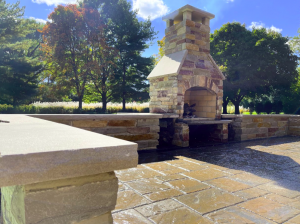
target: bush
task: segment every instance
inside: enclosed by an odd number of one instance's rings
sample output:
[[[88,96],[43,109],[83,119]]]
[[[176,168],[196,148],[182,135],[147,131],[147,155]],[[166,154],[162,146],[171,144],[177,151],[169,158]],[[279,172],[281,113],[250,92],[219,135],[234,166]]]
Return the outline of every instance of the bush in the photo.
[[[270,114],[273,110],[273,104],[269,101],[267,101],[264,105],[264,111],[268,114]]]
[[[254,105],[255,110],[257,113],[258,114],[262,113],[263,111],[264,113],[264,104],[261,102],[257,103]]]

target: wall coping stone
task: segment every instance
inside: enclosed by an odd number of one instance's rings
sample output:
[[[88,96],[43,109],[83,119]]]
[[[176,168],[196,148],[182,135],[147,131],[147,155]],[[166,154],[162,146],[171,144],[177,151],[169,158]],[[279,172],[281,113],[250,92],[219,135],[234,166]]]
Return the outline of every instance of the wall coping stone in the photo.
[[[283,114],[271,114],[255,115],[242,115],[226,114],[222,114],[222,118],[227,118],[225,119],[232,118],[260,118],[277,117],[299,117],[300,119],[300,115]]]
[[[170,113],[166,113],[164,114],[160,114],[164,116],[161,118],[179,118],[179,115],[178,114]]]
[[[182,18],[180,17],[184,11],[188,11],[186,10],[193,12],[193,16],[198,18],[199,17],[206,17],[210,19],[216,18],[214,17],[216,16],[212,14],[203,10],[199,9],[187,4],[187,5],[184,6],[171,13],[170,13],[162,18],[164,21],[171,20],[178,20]]]
[[[148,113],[120,113],[118,114],[68,114],[29,114],[28,116],[32,117],[37,118],[54,121],[59,120],[59,121],[64,120],[74,121],[75,120],[120,120],[141,119],[153,119],[157,118],[158,119],[163,117],[163,115],[162,114]]]
[[[75,178],[81,176],[86,176],[109,172],[116,170],[136,167],[138,162],[137,144],[73,127],[30,117],[25,115],[0,115],[0,120],[8,121],[11,123],[0,123],[0,151],[1,155],[0,160],[0,187],[35,183],[68,178]]]

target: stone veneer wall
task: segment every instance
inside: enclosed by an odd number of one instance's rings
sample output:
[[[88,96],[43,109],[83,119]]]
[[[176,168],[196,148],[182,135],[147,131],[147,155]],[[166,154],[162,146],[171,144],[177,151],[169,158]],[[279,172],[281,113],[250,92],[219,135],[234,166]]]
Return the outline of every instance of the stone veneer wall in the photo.
[[[172,26],[168,27],[165,31],[165,43],[166,41],[165,50],[166,55],[170,54],[187,49],[188,50],[192,50],[194,55],[199,56],[203,55],[203,53],[210,53],[210,28],[208,19],[204,19],[203,23],[193,21],[189,19],[180,22]]]
[[[289,124],[288,135],[300,136],[300,116],[290,116],[289,119]]]
[[[159,123],[159,119],[163,115],[155,114],[116,114],[112,115],[31,115],[35,117],[55,122],[68,125],[90,131],[133,142],[138,143],[138,150],[153,149],[157,148],[159,136],[158,132],[160,131]]]
[[[256,139],[273,137],[277,137],[291,135],[296,135],[300,136],[300,116],[286,115],[222,115],[222,119],[232,119],[233,121],[229,126],[229,132],[230,140],[238,141],[242,141]]]
[[[188,147],[189,145],[189,128],[188,124],[181,122],[174,124],[174,134],[173,138],[172,145],[175,145],[181,147]]]

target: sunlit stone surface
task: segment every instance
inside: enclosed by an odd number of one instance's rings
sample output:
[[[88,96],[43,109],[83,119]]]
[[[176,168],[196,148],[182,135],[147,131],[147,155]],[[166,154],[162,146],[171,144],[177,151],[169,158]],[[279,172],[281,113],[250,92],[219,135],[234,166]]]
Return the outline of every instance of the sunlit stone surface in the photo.
[[[113,213],[114,223],[164,223],[193,224],[197,223],[248,224],[272,224],[276,223],[293,224],[300,224],[300,137],[284,137],[228,144],[220,144],[215,146],[186,149],[180,149],[171,151],[141,152],[139,158],[140,164],[137,168],[117,171],[116,174],[120,181],[117,209]]]

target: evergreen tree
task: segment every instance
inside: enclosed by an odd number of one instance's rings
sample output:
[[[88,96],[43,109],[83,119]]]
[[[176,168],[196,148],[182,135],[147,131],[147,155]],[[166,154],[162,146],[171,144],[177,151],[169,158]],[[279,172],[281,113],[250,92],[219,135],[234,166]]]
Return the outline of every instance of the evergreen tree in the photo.
[[[130,3],[125,0],[84,0],[85,4],[97,8],[100,12],[101,17],[106,25],[105,32],[108,45],[117,49],[118,51],[118,57],[114,57],[116,66],[113,79],[107,80],[107,84],[111,85],[111,91],[113,91],[114,100],[122,101],[124,111],[126,108],[126,101],[131,100],[142,100],[148,97],[147,91],[148,85],[146,78],[151,71],[154,61],[153,57],[142,57],[141,53],[148,48],[147,42],[153,40],[156,34],[156,33],[151,25],[151,20],[141,21],[137,20],[137,11],[131,11],[132,7]]]
[[[39,57],[41,52],[39,51],[40,35],[36,30],[41,26],[33,20],[23,19],[24,8],[19,8],[19,1],[15,4],[6,4],[6,2],[0,0],[0,81],[0,103],[13,104],[14,106],[28,101],[26,100],[35,95],[38,85],[39,79],[39,73],[42,71],[43,65]]]

